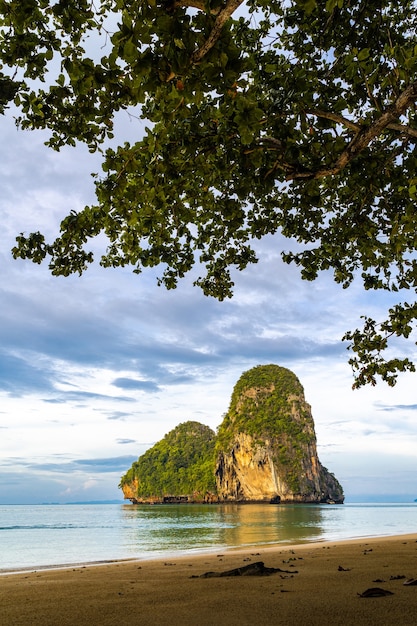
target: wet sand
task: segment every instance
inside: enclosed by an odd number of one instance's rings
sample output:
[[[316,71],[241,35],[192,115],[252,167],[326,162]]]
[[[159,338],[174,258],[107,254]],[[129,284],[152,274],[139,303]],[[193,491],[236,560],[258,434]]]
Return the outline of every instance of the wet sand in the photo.
[[[417,579],[417,534],[402,536],[250,549],[225,552],[221,554],[182,557],[169,560],[131,561],[4,574],[0,578],[0,626],[224,626],[290,625],[295,626],[375,626],[412,626],[417,624],[417,585],[403,584]],[[266,576],[244,576],[200,577],[207,572],[219,573],[252,565],[262,561],[266,567],[282,570]],[[367,589],[382,589],[367,598]]]

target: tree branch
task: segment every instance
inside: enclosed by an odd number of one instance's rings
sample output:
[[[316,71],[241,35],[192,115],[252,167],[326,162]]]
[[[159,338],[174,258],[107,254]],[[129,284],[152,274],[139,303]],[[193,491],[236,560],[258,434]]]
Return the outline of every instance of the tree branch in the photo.
[[[287,175],[287,180],[303,179],[317,179],[338,174],[343,169],[378,136],[391,124],[395,123],[396,129],[401,125],[395,122],[417,98],[417,82],[414,82],[402,92],[393,104],[387,108],[373,124],[360,126],[356,134],[340,155],[333,166],[315,171],[308,170],[300,171],[295,170]]]
[[[346,118],[341,115],[331,112],[324,111],[316,109],[309,109],[305,113],[318,117],[331,120],[335,122],[353,130],[357,132],[361,130],[360,124],[358,124]],[[417,130],[416,130],[404,125],[396,123],[390,123],[385,127],[388,129],[397,131],[408,136],[417,138]]]
[[[328,119],[337,123],[353,130],[357,132],[361,129],[360,125],[348,119],[341,115],[331,112],[321,110],[317,109],[309,109],[304,112],[307,114],[326,119]]]
[[[194,63],[198,63],[211,49],[219,38],[223,27],[226,22],[240,5],[242,4],[243,0],[227,0],[225,7],[219,12],[216,19],[211,32],[204,44],[192,55],[191,61]]]
[[[402,134],[412,137],[417,138],[417,130],[411,128],[407,126],[405,126],[401,124],[392,123],[387,125],[387,129],[395,130]]]

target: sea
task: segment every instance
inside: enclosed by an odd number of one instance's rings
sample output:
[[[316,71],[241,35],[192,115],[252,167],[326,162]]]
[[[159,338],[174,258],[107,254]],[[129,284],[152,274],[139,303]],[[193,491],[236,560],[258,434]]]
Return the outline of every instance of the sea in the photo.
[[[284,545],[404,534],[417,532],[417,503],[349,503],[342,505],[238,504],[202,505],[196,504],[136,505],[119,504],[15,505],[0,505],[0,573],[133,559],[173,558],[177,556],[206,553],[217,553],[236,548],[260,548],[277,544]]]

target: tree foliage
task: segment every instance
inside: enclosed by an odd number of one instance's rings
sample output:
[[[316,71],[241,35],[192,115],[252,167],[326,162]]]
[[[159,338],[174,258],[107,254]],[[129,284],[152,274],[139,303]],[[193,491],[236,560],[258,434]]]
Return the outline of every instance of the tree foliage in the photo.
[[[119,487],[137,481],[137,491],[136,496],[140,498],[190,495],[196,492],[203,496],[207,492],[216,493],[216,487],[214,471],[215,463],[214,449],[215,443],[215,434],[209,427],[193,421],[189,421],[179,425],[140,457],[132,466],[121,479]]]
[[[415,103],[417,98],[417,7],[415,1],[361,0],[246,0],[148,0],[8,0],[0,0],[0,110],[12,101],[21,110],[18,122],[23,129],[50,129],[49,145],[58,151],[63,145],[86,142],[91,150],[103,149],[103,173],[96,181],[97,204],[79,212],[69,211],[54,242],[46,242],[41,233],[20,234],[12,254],[39,263],[46,259],[55,276],[84,271],[93,258],[87,242],[104,231],[110,243],[100,262],[104,266],[131,265],[138,274],[144,267],[161,266],[160,282],[170,289],[198,262],[205,272],[196,282],[206,294],[222,299],[232,295],[231,267],[241,270],[257,260],[250,241],[278,231],[297,244],[282,254],[285,261],[300,266],[302,278],[313,281],[321,271],[332,270],[335,280],[346,288],[357,278],[367,290],[416,291],[417,281],[416,237],[417,159],[417,129]],[[384,357],[393,337],[409,337],[415,327],[417,302],[398,301],[382,322],[365,317],[363,329],[345,334],[354,353],[351,362],[356,374],[356,386],[375,381],[377,375],[394,385],[398,371],[415,369],[408,359]],[[137,109],[149,125],[140,140],[110,149],[103,148],[112,134],[114,115],[121,109]]]
[[[236,434],[243,433],[250,435],[255,441],[260,441],[263,446],[266,439],[273,448],[277,465],[286,467],[287,476],[292,476],[291,487],[294,491],[299,491],[299,479],[303,472],[301,464],[310,451],[309,446],[316,443],[314,424],[310,409],[304,399],[304,389],[295,374],[286,368],[272,364],[255,367],[243,373],[234,388],[229,409],[218,429],[216,444],[216,451],[228,453],[234,442]]]

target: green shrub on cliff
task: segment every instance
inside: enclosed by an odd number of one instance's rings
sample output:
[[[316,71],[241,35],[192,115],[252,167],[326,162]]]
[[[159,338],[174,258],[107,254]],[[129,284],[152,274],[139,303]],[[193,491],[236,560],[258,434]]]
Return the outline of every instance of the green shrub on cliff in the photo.
[[[234,387],[229,410],[218,430],[217,449],[227,448],[235,433],[243,432],[256,438],[288,436],[292,441],[307,445],[314,437],[314,427],[308,413],[305,409],[303,400],[304,392],[302,385],[294,373],[285,368],[272,364],[254,367],[242,375]],[[301,418],[296,420],[293,413],[295,409]],[[312,432],[306,427],[311,425],[307,422],[311,422]]]
[[[120,486],[137,481],[138,485],[136,496],[142,498],[167,495],[174,496],[187,495],[196,492],[203,493],[210,492],[215,493],[216,489],[214,472],[215,460],[214,454],[215,434],[209,427],[194,421],[188,421],[177,426],[138,459],[121,479]]]

